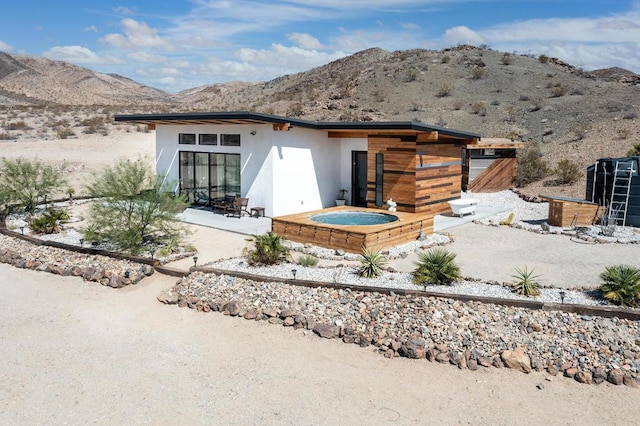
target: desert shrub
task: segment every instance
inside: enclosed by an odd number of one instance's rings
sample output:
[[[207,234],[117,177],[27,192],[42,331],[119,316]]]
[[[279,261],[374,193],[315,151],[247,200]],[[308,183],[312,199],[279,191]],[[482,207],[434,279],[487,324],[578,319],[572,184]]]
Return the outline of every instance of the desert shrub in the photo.
[[[513,129],[509,131],[505,136],[512,141],[514,141],[520,138],[520,133],[517,129]]]
[[[96,116],[92,116],[94,117],[85,118],[79,121],[78,124],[80,126],[99,126],[104,124],[105,122],[104,117]]]
[[[495,106],[499,106],[500,105],[500,101],[496,100],[495,100],[491,102],[491,105]]]
[[[515,293],[525,296],[537,296],[540,294],[539,289],[539,285],[537,281],[539,275],[533,275],[533,269],[529,271],[526,266],[522,269],[516,268],[515,272],[512,276],[516,281],[512,284],[512,288]]]
[[[299,257],[297,263],[302,266],[305,267],[313,267],[317,265],[319,261],[319,259],[318,258],[314,256],[309,254],[305,254],[305,255]]]
[[[605,282],[598,288],[602,292],[604,298],[616,304],[627,306],[636,305],[640,299],[640,269],[634,266],[620,264],[612,266],[606,267],[604,271],[600,274],[600,278]]]
[[[458,110],[462,109],[463,105],[463,102],[458,100],[459,101],[455,101],[452,106],[454,110]]]
[[[530,96],[526,94],[521,94],[519,97],[519,101],[528,101],[530,100]]]
[[[186,195],[177,196],[168,188],[173,188],[173,183],[164,181],[164,176],[158,176],[152,168],[140,160],[135,161],[124,159],[105,169],[86,187],[90,197],[99,199],[90,205],[88,227],[83,230],[86,240],[110,242],[120,250],[134,254],[140,254],[145,248],[163,246],[174,240],[178,241],[186,234],[186,230],[176,219],[176,214],[187,208]]]
[[[640,143],[636,144],[634,144],[632,148],[627,152],[627,156],[640,156]]]
[[[504,65],[510,65],[513,61],[513,59],[510,53],[505,52],[502,56],[501,59],[501,63]]]
[[[518,121],[522,116],[523,118],[524,113],[522,109],[516,106],[512,105],[508,105],[507,107],[506,105],[505,111],[507,115],[505,121],[509,123],[514,123]]]
[[[27,125],[25,121],[21,120],[18,121],[10,122],[5,126],[7,130],[27,130],[31,129],[31,127]]]
[[[436,93],[435,96],[439,98],[446,97],[450,96],[452,93],[454,89],[453,85],[447,84],[442,86],[441,86]]]
[[[575,88],[571,90],[570,95],[575,96],[580,96],[584,95],[584,91],[583,90],[578,88]]]
[[[60,224],[68,220],[69,220],[69,215],[65,210],[59,209],[51,208],[46,210],[43,214],[33,219],[29,226],[35,233],[42,234],[51,234],[60,232]]]
[[[636,111],[628,111],[621,117],[624,119],[628,120],[632,120],[638,118],[638,115]]]
[[[286,115],[290,117],[295,117],[302,116],[304,113],[303,105],[301,103],[297,102],[292,104],[291,104],[288,109]]]
[[[438,285],[450,285],[461,278],[461,272],[459,266],[455,263],[456,254],[452,253],[441,247],[437,247],[418,254],[418,260],[416,263],[416,268],[413,273],[413,280],[416,285],[421,285],[425,286],[429,284]]]
[[[571,127],[571,131],[574,133],[576,141],[577,140],[581,140],[585,138],[588,132],[591,128],[591,124],[589,122],[585,121],[579,121],[574,123]]]
[[[549,61],[549,57],[547,55],[541,54],[538,58],[539,62],[545,64]]]
[[[543,156],[538,145],[536,144],[532,144],[518,153],[516,175],[516,186],[520,187],[539,180],[549,175],[550,171],[546,161],[544,161]]]
[[[360,256],[360,264],[357,272],[359,276],[367,278],[375,278],[381,275],[388,262],[386,257],[381,253],[379,249],[368,248],[364,248]]]
[[[529,110],[531,112],[539,111],[544,105],[544,100],[540,97],[535,97],[531,99]]]
[[[409,82],[413,82],[417,80],[419,75],[419,73],[417,70],[413,69],[409,69],[406,73],[406,81]]]
[[[485,72],[484,68],[476,67],[472,69],[471,78],[473,80],[478,80],[483,78],[485,74]]]
[[[449,63],[451,59],[450,56],[446,55],[444,55],[441,59],[441,63],[444,64],[445,64]]]
[[[289,256],[289,250],[283,243],[283,239],[277,234],[273,232],[268,232],[261,235],[252,235],[253,249],[245,249],[245,253],[249,264],[274,265],[286,260]]]
[[[66,182],[60,170],[50,165],[43,164],[40,160],[34,160],[22,158],[10,159],[2,158],[0,166],[0,187],[5,194],[10,203],[16,202],[21,204],[27,212],[33,213],[40,200],[54,192],[63,188]]]
[[[373,99],[375,102],[379,103],[383,102],[387,100],[387,94],[382,90],[377,90],[372,93]]]
[[[631,133],[628,129],[618,129],[616,133],[617,133],[618,140],[619,139],[623,140],[628,139]]]
[[[56,134],[59,139],[67,139],[67,138],[75,136],[74,132],[71,128],[67,127],[63,127],[56,130]]]
[[[473,114],[476,114],[482,116],[486,116],[487,112],[486,104],[482,101],[477,101],[479,102],[474,102],[471,106],[471,110]]]
[[[579,165],[574,161],[568,159],[564,159],[558,162],[555,171],[556,176],[557,174],[557,182],[563,185],[567,184],[571,184],[577,181],[581,178],[583,174],[580,169]]]
[[[550,96],[554,98],[561,97],[567,94],[569,90],[567,86],[563,85],[554,85],[550,90]]]
[[[548,136],[554,133],[554,129],[552,128],[545,128],[543,131],[543,136]]]
[[[8,140],[13,139],[12,135],[7,132],[0,132],[0,140]]]

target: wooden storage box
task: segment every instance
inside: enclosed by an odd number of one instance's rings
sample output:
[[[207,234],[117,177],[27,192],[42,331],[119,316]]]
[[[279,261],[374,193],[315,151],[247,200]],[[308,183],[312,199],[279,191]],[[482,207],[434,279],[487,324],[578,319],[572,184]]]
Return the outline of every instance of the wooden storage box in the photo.
[[[568,227],[575,226],[590,226],[596,221],[598,212],[598,204],[584,200],[555,196],[547,196],[541,195],[542,199],[548,200],[549,204],[548,223],[554,226]]]

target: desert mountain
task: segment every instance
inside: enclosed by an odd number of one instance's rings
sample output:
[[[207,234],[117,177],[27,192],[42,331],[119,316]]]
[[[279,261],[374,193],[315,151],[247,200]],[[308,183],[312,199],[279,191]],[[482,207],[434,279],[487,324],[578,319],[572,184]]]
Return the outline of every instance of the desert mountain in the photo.
[[[217,84],[198,87],[170,95],[120,76],[102,74],[62,62],[27,56],[0,54],[0,104],[23,104],[35,106],[54,103],[73,106],[115,105],[109,109],[114,113],[249,110],[307,119],[329,121],[414,120],[436,125],[480,133],[484,137],[505,137],[538,144],[551,168],[563,158],[576,162],[582,170],[598,158],[624,156],[633,145],[640,143],[640,76],[628,70],[611,68],[587,72],[554,58],[501,52],[484,47],[459,46],[438,51],[420,49],[390,52],[379,48],[369,49],[304,72],[282,76],[266,82]],[[556,187],[551,176],[531,189],[531,193],[549,192],[575,196],[584,195],[584,182],[570,187]],[[104,122],[112,122],[112,118],[105,117]]]
[[[163,91],[145,86],[125,77],[114,74],[105,74],[96,72],[61,61],[53,61],[45,58],[19,55],[12,55],[0,52],[0,95],[13,103],[79,105],[108,105],[139,104],[143,103],[152,104],[168,101],[168,95]]]

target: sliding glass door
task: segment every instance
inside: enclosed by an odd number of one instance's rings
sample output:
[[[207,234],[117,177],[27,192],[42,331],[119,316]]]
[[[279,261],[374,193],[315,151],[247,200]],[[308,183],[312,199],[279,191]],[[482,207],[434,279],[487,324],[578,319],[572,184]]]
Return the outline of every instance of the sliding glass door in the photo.
[[[189,193],[191,203],[200,204],[207,204],[213,199],[221,198],[228,193],[240,194],[240,154],[193,152],[179,152],[180,164],[179,172],[181,193]]]

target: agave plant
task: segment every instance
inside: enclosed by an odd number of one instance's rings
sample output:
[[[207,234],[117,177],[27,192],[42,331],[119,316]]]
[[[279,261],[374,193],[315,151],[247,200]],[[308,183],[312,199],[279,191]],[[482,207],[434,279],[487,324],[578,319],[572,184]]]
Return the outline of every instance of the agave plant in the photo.
[[[438,247],[419,254],[416,264],[417,267],[413,274],[414,284],[426,286],[427,284],[442,285],[450,285],[461,278],[461,272],[460,267],[455,263],[456,254],[452,253],[441,247]]]
[[[360,265],[358,269],[358,275],[368,278],[375,278],[381,275],[382,272],[388,261],[385,256],[381,253],[379,249],[363,248],[363,251],[360,255]]]
[[[260,264],[269,265],[276,264],[287,259],[289,256],[289,249],[284,246],[282,237],[272,231],[261,235],[253,235],[251,240],[254,244],[253,250],[245,249],[245,253],[249,264]]]
[[[523,269],[517,268],[515,269],[515,273],[511,276],[516,280],[513,284],[513,291],[521,295],[528,296],[537,296],[540,294],[539,287],[537,280],[541,276],[533,274],[534,269],[528,270],[527,265]]]
[[[600,273],[600,277],[604,282],[599,288],[602,292],[604,298],[616,304],[629,306],[637,303],[640,299],[640,269],[636,267],[621,264],[612,266],[606,267],[604,272]]]

